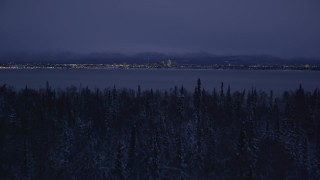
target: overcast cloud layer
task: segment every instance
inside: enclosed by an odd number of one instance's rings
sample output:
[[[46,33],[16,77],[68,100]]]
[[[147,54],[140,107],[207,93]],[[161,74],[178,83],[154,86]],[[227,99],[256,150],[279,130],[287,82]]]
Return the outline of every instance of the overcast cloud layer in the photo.
[[[0,0],[0,53],[13,52],[52,52],[69,51],[81,53],[100,52],[121,52],[129,53],[149,51],[177,53],[188,52],[207,52],[220,55],[239,54],[259,54],[289,57],[301,56],[310,57],[320,57],[320,0],[314,0],[174,0]]]

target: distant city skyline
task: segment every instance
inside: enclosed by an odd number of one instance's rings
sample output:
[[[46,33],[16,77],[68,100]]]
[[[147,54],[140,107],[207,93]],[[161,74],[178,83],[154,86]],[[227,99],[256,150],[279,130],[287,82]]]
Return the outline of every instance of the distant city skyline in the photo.
[[[316,0],[272,0],[266,1],[244,0],[160,0],[57,0],[53,1],[47,0],[0,0],[0,54],[15,53],[55,53],[68,52],[84,54],[93,53],[111,53],[115,52],[133,54],[143,52],[176,53],[192,53],[205,52],[214,55],[264,55],[288,58],[301,57],[316,58],[320,57],[320,2]]]

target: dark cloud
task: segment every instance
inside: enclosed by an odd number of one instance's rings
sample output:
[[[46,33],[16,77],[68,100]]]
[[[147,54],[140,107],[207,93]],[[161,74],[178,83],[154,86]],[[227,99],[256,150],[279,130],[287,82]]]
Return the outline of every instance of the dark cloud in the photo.
[[[49,51],[102,52],[116,51],[121,52],[136,52],[147,51],[170,52],[191,52],[204,51],[215,54],[263,54],[283,56],[313,56],[320,57],[320,25],[319,21],[320,15],[320,2],[316,0],[271,0],[267,1],[245,0],[53,0],[1,0],[0,5],[0,52],[9,52],[32,51],[38,52]]]

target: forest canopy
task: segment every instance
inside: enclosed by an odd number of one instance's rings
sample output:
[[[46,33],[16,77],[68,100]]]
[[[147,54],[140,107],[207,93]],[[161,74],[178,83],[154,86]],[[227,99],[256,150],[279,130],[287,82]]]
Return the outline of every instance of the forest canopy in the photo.
[[[196,82],[194,91],[188,91],[183,87],[175,87],[169,90],[161,91],[153,89],[142,91],[139,85],[136,90],[111,88],[105,89],[95,89],[70,87],[62,90],[56,90],[47,83],[44,88],[38,90],[27,88],[17,90],[0,84],[0,179],[315,179],[320,176],[320,92],[317,88],[312,92],[305,92],[302,86],[291,92],[285,91],[281,96],[275,97],[272,92],[258,91],[254,89],[239,91],[231,91],[230,86],[226,87],[221,82],[221,87],[209,91],[202,88],[200,79]]]

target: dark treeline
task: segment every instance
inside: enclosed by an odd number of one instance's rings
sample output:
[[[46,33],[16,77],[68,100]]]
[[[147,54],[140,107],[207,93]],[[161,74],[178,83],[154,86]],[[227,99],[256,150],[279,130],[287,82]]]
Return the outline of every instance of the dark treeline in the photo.
[[[221,88],[211,91],[203,90],[199,79],[193,92],[189,92],[182,87],[176,87],[168,91],[146,90],[119,89],[113,88],[103,90],[71,87],[64,90],[56,90],[47,85],[44,89],[36,90],[27,88],[17,91],[5,85],[0,86],[0,179],[316,179],[320,177],[320,91],[306,92],[300,86],[296,91],[285,92],[279,97],[274,97],[272,92],[258,92],[254,89],[234,92],[221,84]]]

